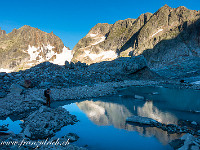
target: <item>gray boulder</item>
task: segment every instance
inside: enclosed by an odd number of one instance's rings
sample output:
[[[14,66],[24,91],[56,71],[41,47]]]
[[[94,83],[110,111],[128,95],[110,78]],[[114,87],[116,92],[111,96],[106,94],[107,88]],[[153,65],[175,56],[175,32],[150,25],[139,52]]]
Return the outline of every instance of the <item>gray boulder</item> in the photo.
[[[123,66],[123,70],[126,72],[132,74],[130,73],[134,73],[139,70],[140,70],[145,67],[147,66],[147,62],[145,58],[143,58],[145,57],[141,55],[136,57],[130,57],[128,60],[128,58],[124,61]]]
[[[154,126],[155,123],[157,123],[157,121],[153,119],[145,117],[137,116],[131,116],[133,117],[129,117],[125,120],[128,122],[137,123],[143,125],[147,125]]]
[[[4,98],[7,94],[4,90],[0,90],[0,98]]]
[[[42,87],[48,87],[52,84],[49,82],[44,82],[42,81],[39,86]]]
[[[10,88],[10,92],[13,93],[18,96],[23,92],[24,88],[18,84],[12,84]]]
[[[6,76],[8,74],[5,72],[0,72],[0,78],[2,78]]]
[[[45,106],[42,106],[37,110],[26,118],[24,119],[24,123],[21,125],[23,129],[23,131],[22,133],[26,136],[32,139],[42,139],[47,138],[56,134],[54,133],[56,132],[62,128],[62,127],[70,124],[74,124],[74,120],[73,118],[65,108],[59,107],[55,109],[52,109]]]
[[[174,149],[183,150],[199,150],[200,148],[200,142],[199,138],[197,138],[192,135],[188,133],[184,135],[179,139],[174,140],[169,143]]]
[[[7,131],[10,130],[6,127],[9,125],[3,125],[1,126],[0,127],[0,131]]]
[[[137,99],[144,100],[145,98],[144,97],[139,95],[135,95],[135,99]]]

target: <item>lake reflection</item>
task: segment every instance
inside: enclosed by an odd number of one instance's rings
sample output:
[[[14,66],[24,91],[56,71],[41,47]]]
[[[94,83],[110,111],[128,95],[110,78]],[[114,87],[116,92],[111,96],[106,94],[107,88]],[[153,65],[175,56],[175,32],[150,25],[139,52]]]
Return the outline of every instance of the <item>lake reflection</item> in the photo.
[[[148,137],[155,136],[161,142],[165,145],[171,140],[179,138],[181,136],[174,134],[167,134],[167,132],[155,127],[142,127],[136,126],[129,124],[126,123],[126,118],[131,116],[133,115],[137,115],[145,117],[149,117],[164,123],[177,123],[177,119],[175,116],[168,112],[163,112],[156,107],[154,106],[152,101],[148,102],[137,101],[131,100],[124,100],[120,98],[115,97],[115,99],[111,101],[113,102],[91,101],[93,100],[89,101],[88,100],[77,103],[76,103],[79,108],[87,115],[89,119],[97,125],[107,126],[108,125],[112,125],[116,128],[123,129],[130,131],[136,131],[140,133],[140,135]],[[104,100],[110,98],[103,98]]]

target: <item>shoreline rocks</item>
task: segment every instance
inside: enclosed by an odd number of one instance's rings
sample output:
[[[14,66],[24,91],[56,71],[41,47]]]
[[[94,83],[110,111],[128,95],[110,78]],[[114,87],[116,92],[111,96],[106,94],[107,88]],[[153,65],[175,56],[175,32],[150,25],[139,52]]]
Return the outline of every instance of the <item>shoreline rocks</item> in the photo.
[[[131,117],[129,117],[125,120],[128,122],[136,123],[142,125],[156,126],[155,125],[155,123],[159,123],[155,120],[147,117],[133,116]]]
[[[59,130],[64,126],[71,124],[74,124],[76,120],[77,121],[76,117],[72,117],[67,110],[61,107],[55,108],[57,109],[52,109],[46,106],[41,106],[40,108],[26,118],[24,120],[23,124],[21,124],[21,126],[23,129],[22,133],[23,133],[25,138],[26,137],[33,139],[44,139],[52,136]]]
[[[126,122],[135,124],[139,126],[145,126],[156,127],[168,132],[169,134],[178,133],[191,133],[189,134],[200,136],[200,131],[199,133],[200,127],[200,125],[196,123],[195,125],[191,122],[187,121],[187,126],[183,123],[179,123],[179,125],[171,124],[165,124],[157,121],[153,119],[147,117],[135,116],[131,116],[126,119]]]
[[[169,143],[175,150],[199,150],[200,148],[200,139],[199,137],[195,137],[192,135],[187,133],[187,134],[184,135],[179,139],[174,140]]]

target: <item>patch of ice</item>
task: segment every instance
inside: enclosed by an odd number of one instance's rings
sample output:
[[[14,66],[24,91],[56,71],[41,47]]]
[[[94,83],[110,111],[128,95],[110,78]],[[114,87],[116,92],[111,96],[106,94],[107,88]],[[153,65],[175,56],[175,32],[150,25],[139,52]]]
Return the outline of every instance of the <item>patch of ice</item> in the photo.
[[[1,68],[0,67],[0,72],[4,72],[8,73],[12,72],[12,70]]]
[[[98,35],[96,34],[89,34],[90,37],[94,37]]]
[[[159,33],[159,32],[163,31],[163,29],[159,29],[157,32],[152,35],[152,37]]]
[[[94,60],[98,58],[102,57],[102,59],[110,59],[108,58],[112,59],[116,59],[118,56],[114,51],[108,50],[110,51],[105,51],[98,54],[93,54],[89,52],[91,51],[86,50],[85,52],[85,56],[89,56],[90,58],[90,59]]]
[[[69,48],[64,47],[63,50],[63,52],[59,54],[56,54],[56,58],[52,63],[60,65],[64,65],[66,60],[69,62],[70,62],[73,57],[72,50],[67,49]]]

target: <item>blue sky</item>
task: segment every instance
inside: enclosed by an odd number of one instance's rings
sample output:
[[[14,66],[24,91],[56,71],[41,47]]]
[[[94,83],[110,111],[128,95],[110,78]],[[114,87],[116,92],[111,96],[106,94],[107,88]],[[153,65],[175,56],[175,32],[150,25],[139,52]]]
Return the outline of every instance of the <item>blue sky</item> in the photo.
[[[98,23],[107,23],[112,24],[119,20],[123,20],[127,18],[137,18],[140,14],[148,12],[154,13],[161,7],[166,4],[174,8],[181,6],[184,6],[190,9],[195,10],[200,10],[200,0],[136,0],[101,0],[97,1],[93,0],[53,0],[1,0],[0,5],[1,5],[0,14],[0,27],[8,33],[10,32],[15,28],[19,28],[25,25],[29,25],[40,29],[48,33],[52,31],[61,38],[65,46],[70,47],[71,50],[78,41],[88,33],[90,29]]]

